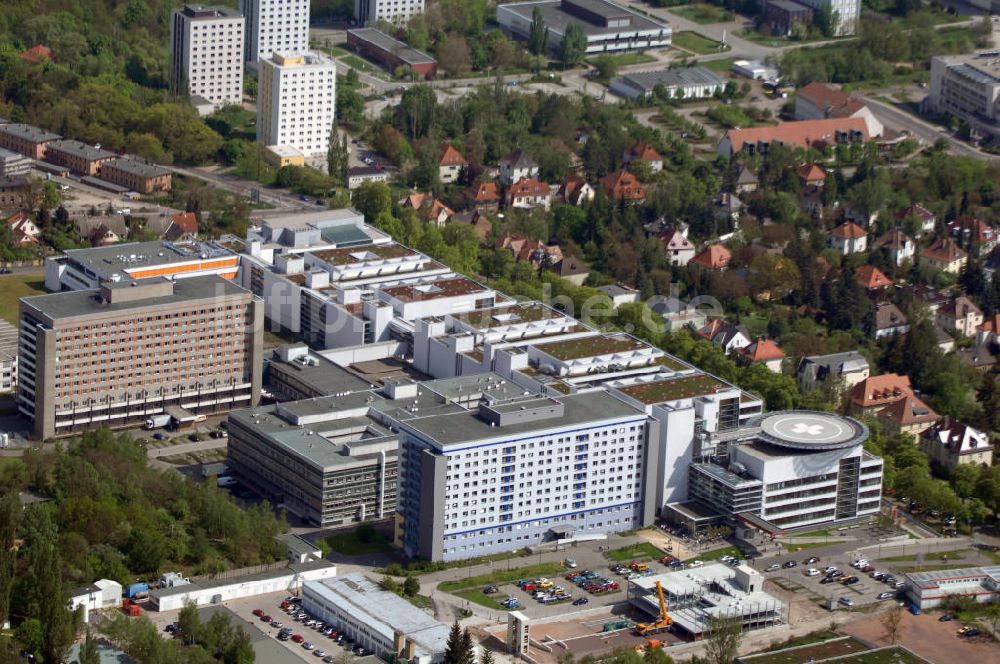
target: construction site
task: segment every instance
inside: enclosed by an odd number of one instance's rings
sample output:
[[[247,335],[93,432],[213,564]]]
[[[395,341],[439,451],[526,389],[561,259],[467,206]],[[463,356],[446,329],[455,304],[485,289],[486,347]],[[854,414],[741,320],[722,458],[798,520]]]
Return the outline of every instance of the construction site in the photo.
[[[656,640],[662,640],[661,635],[669,630],[674,636],[689,640],[700,640],[710,632],[710,621],[714,618],[741,617],[744,631],[756,630],[783,624],[787,621],[787,607],[782,601],[762,590],[764,578],[759,572],[745,565],[732,566],[724,563],[710,563],[701,567],[684,569],[636,579],[629,582],[627,592],[628,601],[641,612],[652,617],[652,621],[637,624],[635,630],[639,636],[650,637],[648,647],[657,647]]]

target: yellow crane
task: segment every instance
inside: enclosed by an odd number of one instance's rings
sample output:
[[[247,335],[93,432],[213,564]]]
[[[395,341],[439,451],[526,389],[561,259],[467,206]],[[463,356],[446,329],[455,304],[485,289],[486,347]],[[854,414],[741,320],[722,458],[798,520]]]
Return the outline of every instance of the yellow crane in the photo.
[[[671,627],[673,621],[667,612],[667,608],[663,590],[661,583],[657,580],[656,585],[658,596],[660,609],[660,613],[655,622],[649,623],[639,623],[636,627],[636,631],[640,636],[645,636],[665,631]]]

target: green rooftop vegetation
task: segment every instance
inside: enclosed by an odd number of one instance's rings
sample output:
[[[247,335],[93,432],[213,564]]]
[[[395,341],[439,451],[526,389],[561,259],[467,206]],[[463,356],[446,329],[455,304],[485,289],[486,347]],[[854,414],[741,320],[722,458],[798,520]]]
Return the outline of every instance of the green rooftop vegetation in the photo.
[[[633,385],[621,388],[622,392],[646,404],[651,404],[713,393],[721,389],[729,387],[726,383],[707,374],[694,374],[694,375]]]
[[[611,336],[595,336],[551,343],[537,346],[538,349],[561,361],[568,361],[576,359],[638,350],[649,347],[646,344],[626,335],[615,335]]]
[[[852,637],[840,639],[834,639],[813,644],[756,655],[741,657],[741,661],[745,664],[804,664],[814,661],[820,661],[830,658],[865,652],[871,649],[867,645]],[[852,658],[851,660],[837,660],[840,661],[856,661]]]

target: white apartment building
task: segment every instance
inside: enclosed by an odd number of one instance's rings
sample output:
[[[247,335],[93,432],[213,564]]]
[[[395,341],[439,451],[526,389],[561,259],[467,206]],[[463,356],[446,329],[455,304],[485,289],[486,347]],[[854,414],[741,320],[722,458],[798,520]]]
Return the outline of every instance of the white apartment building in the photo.
[[[969,124],[974,136],[1000,136],[1000,50],[972,55],[942,56],[932,58],[931,67],[930,93],[926,102],[932,112],[953,115]]]
[[[852,35],[856,33],[860,21],[861,5],[861,0],[797,0],[798,2],[814,9],[818,15],[825,6],[830,6],[836,20],[835,36]]]
[[[298,150],[308,157],[325,157],[335,117],[336,91],[336,67],[332,59],[314,52],[276,53],[260,61],[258,92],[257,138],[265,145],[288,145]]]
[[[232,9],[225,7],[206,7],[198,5],[186,5],[175,10],[172,14],[170,87],[174,94],[204,98],[213,108],[242,103],[243,77],[244,18]]]
[[[276,52],[290,53],[307,51],[309,44],[309,24],[310,0],[240,0],[240,11],[246,19],[246,42],[245,51],[246,61],[252,64],[268,59]]]
[[[646,444],[648,422],[645,413],[603,390],[556,397],[533,397],[481,402],[477,409],[398,420],[401,453],[397,509],[400,538],[406,554],[432,560],[455,560],[514,550],[548,541],[584,537],[633,529],[653,522],[653,501],[646,498],[646,490],[655,486],[657,448]]]
[[[411,18],[424,10],[424,0],[354,0],[354,16],[359,25],[365,25],[376,20],[384,20],[398,24],[404,24]]]

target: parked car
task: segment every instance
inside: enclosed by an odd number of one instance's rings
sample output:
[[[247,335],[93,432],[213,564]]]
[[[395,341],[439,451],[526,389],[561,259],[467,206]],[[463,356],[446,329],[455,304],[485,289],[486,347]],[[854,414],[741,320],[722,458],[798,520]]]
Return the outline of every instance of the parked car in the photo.
[[[577,562],[573,559],[566,559],[565,562],[565,566],[570,569],[575,569],[577,566]]]
[[[253,615],[259,618],[263,616],[264,615],[264,611],[262,609],[258,608],[252,611]]]
[[[291,638],[292,641],[296,643],[303,643],[304,641],[304,637],[303,637],[299,634],[294,634]]]
[[[817,563],[820,559],[817,557],[810,557],[803,561],[803,564],[809,565]]]
[[[859,578],[856,576],[852,576],[841,579],[840,582],[845,586],[849,585],[853,585],[859,582]]]
[[[319,658],[322,658],[326,656],[326,651],[321,649],[318,649],[313,652],[313,655]]]
[[[820,574],[820,570],[813,568],[811,568],[807,570],[806,569],[805,574],[810,577],[817,576]]]
[[[166,440],[167,436],[162,432],[156,432],[153,436],[154,439],[160,441]]]
[[[580,597],[572,602],[572,605],[577,606],[584,605],[588,603],[589,599],[585,597]]]
[[[950,614],[946,613],[939,617],[939,622],[945,622],[952,621],[954,617]],[[881,593],[884,594],[889,594],[887,593]]]
[[[487,594],[491,594],[499,592],[498,591],[498,587],[495,585],[487,585],[487,586],[483,588],[483,593]]]
[[[310,642],[305,642],[303,643],[302,643],[301,647],[306,650],[312,650],[316,647]]]
[[[896,593],[892,592],[882,592],[877,595],[878,600],[884,600],[891,599],[896,597]],[[951,619],[949,615],[948,620]]]
[[[849,607],[854,607],[854,602],[851,598],[846,596],[843,596],[839,598],[838,602],[843,605]]]
[[[695,560],[686,564],[690,568],[696,568],[704,566],[704,562],[700,560]]]
[[[283,627],[283,623],[280,623],[282,622],[276,620],[272,620],[269,625],[273,628],[279,628],[279,629]]]
[[[776,571],[781,569],[782,567],[779,563],[775,563],[768,567],[763,571],[767,572],[771,572]]]
[[[792,560],[791,560],[784,562],[783,567],[787,569],[793,568],[797,566],[796,562]]]

